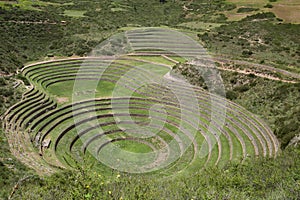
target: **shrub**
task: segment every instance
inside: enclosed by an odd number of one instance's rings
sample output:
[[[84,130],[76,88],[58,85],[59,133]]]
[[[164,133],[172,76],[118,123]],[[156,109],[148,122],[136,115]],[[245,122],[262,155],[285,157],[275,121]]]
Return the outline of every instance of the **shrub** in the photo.
[[[239,98],[238,97],[238,96],[237,92],[230,90],[231,91],[227,91],[226,94],[226,98],[232,100]]]
[[[257,8],[243,7],[242,7],[238,9],[237,12],[238,13],[243,13],[256,11],[260,10]]]
[[[263,7],[266,8],[273,8],[273,5],[269,4],[267,4]]]
[[[247,91],[251,88],[247,85],[240,85],[242,86],[238,86],[234,88],[234,91],[241,92],[242,93]]]
[[[252,55],[253,53],[253,52],[247,49],[246,49],[242,51],[242,55],[246,57],[248,57]]]
[[[275,14],[271,12],[265,12],[261,13],[258,13],[254,15],[249,16],[243,19],[242,21],[251,21],[257,19],[271,19],[276,18]]]
[[[0,77],[0,86],[4,86],[7,85],[7,81],[2,77]]]
[[[19,74],[15,77],[18,79],[22,80],[24,84],[28,86],[29,84],[30,86],[30,84],[26,77],[25,77],[20,74]]]

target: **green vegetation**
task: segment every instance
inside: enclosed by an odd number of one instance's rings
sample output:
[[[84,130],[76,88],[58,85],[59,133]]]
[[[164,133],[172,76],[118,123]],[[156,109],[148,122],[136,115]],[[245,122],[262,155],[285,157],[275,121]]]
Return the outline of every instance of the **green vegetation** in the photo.
[[[95,199],[299,199],[300,193],[300,149],[289,144],[300,131],[300,87],[298,78],[274,69],[282,69],[300,75],[300,66],[299,12],[300,6],[297,0],[284,1],[280,0],[196,0],[192,1],[124,0],[79,1],[75,0],[25,0],[11,1],[0,1],[0,118],[2,127],[0,131],[0,199]],[[116,130],[117,126],[113,123],[91,131],[82,140],[75,141],[78,132],[71,130],[57,142],[57,150],[53,139],[50,144],[50,148],[40,153],[37,129],[50,132],[44,139],[52,138],[58,138],[60,133],[73,123],[71,104],[74,86],[74,76],[78,71],[79,63],[67,61],[62,68],[58,66],[51,69],[48,64],[37,65],[26,75],[20,71],[23,66],[32,62],[87,55],[98,45],[107,38],[121,31],[134,29],[136,27],[170,27],[179,30],[197,40],[217,58],[216,65],[220,71],[226,91],[226,97],[241,106],[229,103],[229,118],[225,123],[230,126],[223,128],[228,135],[219,137],[221,146],[215,145],[210,156],[201,159],[197,158],[193,161],[195,150],[192,144],[174,164],[156,173],[142,174],[131,174],[121,173],[106,166],[99,165],[89,151],[95,149],[96,145],[92,143],[85,154],[81,152],[84,141],[102,131]],[[96,114],[108,116],[112,114],[107,102],[114,99],[112,91],[116,85],[115,74],[123,75],[130,70],[126,66],[139,65],[162,76],[169,71],[168,67],[157,67],[152,62],[172,66],[176,64],[160,56],[128,56],[130,60],[120,60],[118,65],[113,65],[105,73],[108,81],[101,81],[93,91],[85,91],[108,99],[98,104]],[[149,118],[149,110],[156,102],[146,101],[145,92],[156,100],[163,99],[168,111],[167,119],[175,124],[167,124],[163,127],[173,132],[178,131],[178,110],[170,99],[172,94],[154,84],[133,92],[131,114],[135,114],[133,121],[143,124],[162,123],[158,120]],[[175,72],[185,75],[191,83],[207,89],[206,85],[200,75],[186,64],[186,59],[173,55],[167,57],[179,62],[174,68]],[[150,152],[154,150],[146,142],[152,142],[155,148],[162,145],[158,140],[145,142],[125,140],[113,143],[130,152]],[[262,127],[268,129],[267,123],[280,141],[281,148],[276,158],[270,158],[274,152],[268,140],[259,134]],[[198,99],[205,107],[200,119],[202,124],[208,123],[209,110],[207,105],[205,92],[200,92]],[[74,105],[78,114],[85,105],[89,111],[90,102]],[[157,134],[166,141],[170,141],[171,136],[162,131]],[[109,135],[110,140],[122,136],[123,131]],[[200,134],[194,141],[202,145],[205,138]],[[82,124],[79,128],[88,129],[94,121],[89,124]],[[88,68],[89,74],[84,76],[90,78],[95,69]],[[87,119],[89,114],[81,114],[79,120]],[[11,110],[6,117],[5,113],[12,105],[18,105]],[[132,91],[124,86],[122,95]],[[199,171],[199,166],[204,166],[206,158],[210,162]],[[80,86],[84,87],[96,80],[93,79]],[[233,111],[248,113],[241,117]],[[190,124],[184,123],[186,129],[193,130]],[[108,123],[112,120],[108,117],[100,122]],[[265,153],[266,157],[255,157],[256,152],[260,155]],[[209,135],[212,142],[216,142],[216,138]],[[125,86],[132,86],[134,82],[128,82]],[[153,111],[159,117],[163,117],[161,113]],[[246,133],[253,135],[253,139],[249,139]],[[123,115],[119,120],[127,120]],[[123,112],[122,108],[118,108],[118,112]],[[121,101],[116,105],[123,106]],[[35,89],[30,89],[32,83]]]
[[[138,143],[130,141],[125,141],[121,142],[118,142],[114,144],[116,145],[120,148],[126,151],[137,153],[148,153],[153,151],[152,149],[144,144],[140,143]]]
[[[65,10],[64,13],[64,15],[72,17],[84,17],[84,15],[86,12],[87,11],[73,10]]]
[[[198,21],[191,21],[193,22],[188,22],[182,23],[177,26],[180,28],[184,28],[192,30],[201,30],[203,31],[212,29],[220,26],[224,24],[218,23],[210,23]]]
[[[232,23],[216,28],[210,32],[208,32],[199,35],[199,38],[204,41],[204,45],[212,51],[221,54],[230,55],[230,57],[242,59],[253,60],[258,63],[260,62],[275,66],[283,69],[292,70],[286,66],[299,66],[299,38],[297,34],[300,30],[300,26],[293,24],[286,24],[278,23],[276,17],[271,13],[262,13],[247,17],[241,21]]]
[[[258,8],[246,7],[242,7],[238,9],[237,12],[238,13],[242,13],[249,12],[258,11],[259,9]]]
[[[286,151],[275,159],[252,159],[248,162],[241,165],[227,165],[224,169],[214,168],[209,168],[191,176],[165,179],[153,179],[144,175],[119,174],[115,172],[111,172],[111,177],[108,181],[101,173],[92,173],[89,169],[89,167],[81,168],[77,171],[65,172],[41,179],[32,178],[21,184],[13,197],[19,199],[25,198],[30,199],[93,199],[97,198],[106,199],[179,199],[263,199],[297,199],[299,196],[299,176],[300,170],[299,149],[294,149]]]
[[[41,8],[53,5],[60,5],[56,3],[51,3],[51,2],[35,0],[36,1],[24,0],[17,0],[19,1],[11,0],[2,0],[4,1],[0,1],[0,7],[2,7],[6,9],[10,9],[17,8],[34,11],[38,11],[42,10],[39,8]]]
[[[0,114],[3,115],[7,108],[11,106],[18,101],[21,97],[21,91],[17,89],[14,89],[18,86],[22,84],[21,83],[16,81],[16,79],[14,79],[11,77],[0,77],[0,106],[1,104],[0,110]]]

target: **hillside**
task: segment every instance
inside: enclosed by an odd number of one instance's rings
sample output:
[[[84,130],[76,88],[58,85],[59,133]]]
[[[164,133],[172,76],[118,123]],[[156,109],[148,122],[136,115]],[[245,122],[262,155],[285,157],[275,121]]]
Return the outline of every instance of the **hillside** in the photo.
[[[18,1],[0,1],[0,52],[0,114],[1,118],[0,143],[0,198],[7,199],[298,199],[300,195],[299,162],[300,155],[297,138],[300,130],[300,45],[299,35],[300,29],[298,13],[300,5],[297,1],[278,0],[273,1],[201,0],[186,1],[126,0],[79,1],[43,0],[35,1],[22,0]]]

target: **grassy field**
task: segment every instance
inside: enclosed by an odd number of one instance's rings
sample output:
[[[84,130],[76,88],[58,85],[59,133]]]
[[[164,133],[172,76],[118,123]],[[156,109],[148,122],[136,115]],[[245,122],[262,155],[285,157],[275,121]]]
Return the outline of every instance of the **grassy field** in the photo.
[[[247,16],[263,11],[267,12],[268,11],[274,12],[276,16],[284,20],[285,22],[290,23],[300,23],[300,2],[296,0],[279,0],[275,2],[270,2],[267,0],[227,0],[228,2],[233,3],[237,5],[237,8],[233,10],[224,12],[230,21],[237,21]],[[247,13],[237,13],[238,8],[240,8],[243,7],[257,8],[260,10]],[[272,8],[265,8],[266,4],[270,4],[274,7]]]
[[[59,83],[51,86],[46,90],[48,91],[50,95],[52,95],[55,100],[60,104],[70,103],[72,101],[73,95],[76,90],[74,87],[75,85],[74,81],[67,81],[69,82]],[[95,97],[110,97],[112,96],[112,92],[115,86],[113,83],[104,81],[100,81],[95,92]],[[90,81],[89,81],[84,82],[88,85],[92,85],[93,83]],[[81,88],[76,88],[79,89]]]

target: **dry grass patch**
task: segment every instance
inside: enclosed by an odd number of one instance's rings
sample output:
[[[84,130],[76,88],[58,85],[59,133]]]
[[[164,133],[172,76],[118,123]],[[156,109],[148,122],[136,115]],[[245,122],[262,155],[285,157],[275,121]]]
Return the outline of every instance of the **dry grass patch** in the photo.
[[[58,103],[62,104],[63,103],[69,102],[69,98],[67,97],[57,97],[56,99]]]
[[[271,10],[276,16],[282,19],[286,22],[293,23],[300,23],[300,0],[299,3],[293,5],[289,4],[283,4],[279,2],[278,4],[274,4],[274,6]]]
[[[242,13],[237,13],[237,9],[239,8],[236,8],[236,9],[228,11],[222,12],[228,19],[230,21],[238,21],[244,18],[257,12],[258,11],[254,12]]]
[[[223,12],[228,18],[229,21],[237,21],[243,18],[256,13],[263,11],[268,12],[266,11],[270,11],[272,12],[278,17],[282,19],[286,22],[295,23],[300,23],[300,1],[298,0],[279,0],[276,2],[270,2],[267,0],[226,0],[230,3],[233,3],[237,5],[237,8],[233,10],[229,11]],[[242,8],[240,7],[245,7],[258,8],[261,10],[247,13],[237,13],[238,8]],[[267,4],[269,4],[273,5],[273,8],[269,9],[263,7]]]
[[[267,4],[268,3],[270,2],[267,0],[227,0],[228,2],[233,3],[237,5],[237,7],[242,7],[242,6],[246,7],[250,7],[263,8],[263,6]]]
[[[227,17],[229,21],[238,21],[248,16],[255,14],[264,10],[264,6],[270,2],[267,0],[227,0],[227,2],[236,4],[237,6],[238,7],[234,9],[229,11],[221,12]],[[260,9],[258,11],[254,11],[245,13],[237,13],[237,10],[243,7],[256,8]]]

